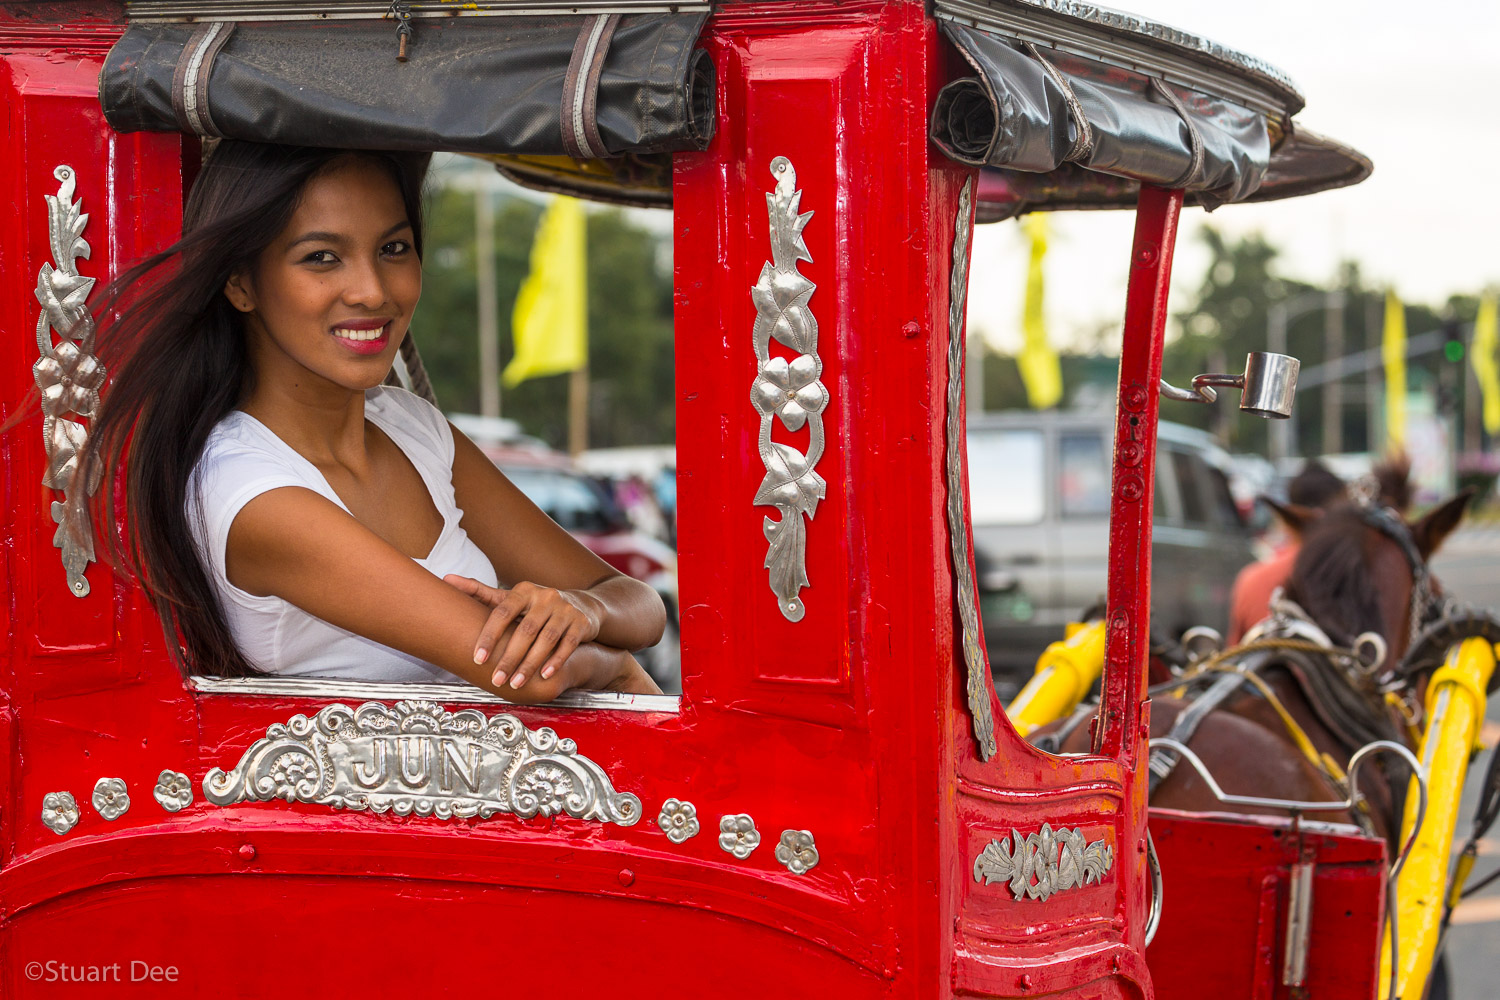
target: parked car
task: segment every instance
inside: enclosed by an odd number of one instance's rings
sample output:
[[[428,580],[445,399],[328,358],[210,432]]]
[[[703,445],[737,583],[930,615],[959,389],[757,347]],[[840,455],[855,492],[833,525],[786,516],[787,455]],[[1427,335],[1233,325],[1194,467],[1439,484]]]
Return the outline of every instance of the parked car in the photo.
[[[998,688],[1012,687],[1024,681],[1045,645],[1062,637],[1065,624],[1102,601],[1106,588],[1110,498],[1111,427],[1108,414],[1014,412],[982,415],[969,421],[968,454],[975,557],[987,646]],[[1253,559],[1252,536],[1229,491],[1229,456],[1203,431],[1165,422],[1159,425],[1152,556],[1153,625],[1174,635],[1199,624],[1223,630],[1227,625],[1229,594],[1237,570]]]
[[[605,481],[581,472],[569,457],[538,441],[507,433],[514,422],[464,416],[453,420],[507,476],[520,489],[549,516],[613,568],[652,586],[661,596],[667,611],[667,625],[661,642],[637,655],[642,664],[667,694],[680,692],[680,639],[678,629],[678,595],[675,550],[636,528],[618,505]]]

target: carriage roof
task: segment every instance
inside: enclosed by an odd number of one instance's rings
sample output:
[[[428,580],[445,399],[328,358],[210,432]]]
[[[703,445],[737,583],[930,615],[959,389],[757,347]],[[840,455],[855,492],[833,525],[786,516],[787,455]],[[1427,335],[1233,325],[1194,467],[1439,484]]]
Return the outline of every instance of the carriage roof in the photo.
[[[410,2],[411,59],[397,63],[389,4],[351,0],[298,5],[272,0],[139,0],[125,4],[131,27],[111,55],[101,80],[101,99],[116,130],[187,131],[261,141],[463,152],[493,160],[501,172],[522,183],[603,201],[669,206],[671,153],[706,148],[717,120],[714,68],[696,42],[710,16],[728,14],[776,23],[782,7],[587,0],[560,9],[546,2]],[[931,139],[952,158],[981,168],[977,218],[987,222],[1034,210],[1132,207],[1141,182],[1184,188],[1202,205],[1283,198],[1358,183],[1372,168],[1359,152],[1293,125],[1304,99],[1286,74],[1259,59],[1150,19],[1067,0],[937,0],[932,9],[961,74],[939,91],[932,112]],[[577,51],[604,51],[593,73],[598,105],[576,100]],[[592,48],[589,35],[605,13],[621,14],[602,47]],[[195,108],[181,99],[189,63],[201,74]]]

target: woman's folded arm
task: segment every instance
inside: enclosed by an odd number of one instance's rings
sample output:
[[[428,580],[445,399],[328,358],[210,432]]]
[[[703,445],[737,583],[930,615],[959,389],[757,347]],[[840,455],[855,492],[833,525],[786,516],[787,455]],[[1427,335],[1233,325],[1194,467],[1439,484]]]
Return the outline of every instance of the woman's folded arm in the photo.
[[[427,571],[324,497],[302,487],[279,487],[255,497],[240,510],[229,529],[225,565],[230,583],[255,596],[276,596],[323,620],[443,668],[481,688],[522,703],[544,702],[571,688],[647,690],[639,685],[644,674],[627,651],[595,642],[580,645],[550,678],[532,677],[520,690],[496,684],[493,673],[506,644],[498,641],[483,664],[474,662],[475,641],[491,615],[489,607]]]
[[[560,527],[516,486],[457,428],[451,430],[454,438],[453,483],[458,507],[463,511],[462,528],[489,559],[503,587],[524,582],[577,595],[597,619],[597,642],[627,650],[639,650],[656,644],[662,638],[667,616],[660,596],[648,584],[620,574]]]

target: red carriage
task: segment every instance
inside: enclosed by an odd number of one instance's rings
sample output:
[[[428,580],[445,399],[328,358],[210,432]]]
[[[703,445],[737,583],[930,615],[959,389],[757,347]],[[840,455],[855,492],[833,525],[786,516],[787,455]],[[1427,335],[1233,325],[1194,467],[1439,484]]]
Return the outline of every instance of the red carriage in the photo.
[[[1362,180],[1370,165],[1354,152],[1292,126],[1302,99],[1271,67],[1188,34],[1090,6],[1023,0],[709,3],[427,3],[77,2],[0,4],[0,59],[6,67],[4,181],[14,216],[0,255],[0,397],[10,417],[39,385],[44,406],[3,438],[8,626],[0,677],[0,978],[5,996],[51,996],[108,982],[116,995],[269,995],[341,987],[379,996],[558,987],[633,996],[719,988],[747,996],[1189,996],[1209,982],[1254,996],[1282,995],[1289,918],[1314,928],[1302,986],[1322,996],[1371,996],[1387,864],[1383,844],[1342,831],[1217,824],[1191,815],[1154,820],[1168,895],[1154,950],[1146,948],[1162,900],[1148,864],[1146,671],[1154,437],[1172,246],[1181,205],[1298,195]],[[174,239],[204,137],[467,152],[532,185],[673,210],[683,696],[569,695],[550,707],[516,707],[467,686],[179,676],[146,600],[66,535],[94,484],[72,479],[74,455],[103,381],[83,316],[91,286]],[[995,702],[980,642],[965,502],[961,351],[971,224],[1036,210],[1138,206],[1120,366],[1103,704],[1087,755],[1054,757],[1021,740]],[[1238,965],[1206,970],[1185,931],[1208,922],[1248,944]],[[1314,872],[1311,911],[1291,912],[1286,885],[1293,870]],[[1272,377],[1250,409],[1285,409],[1291,387]]]

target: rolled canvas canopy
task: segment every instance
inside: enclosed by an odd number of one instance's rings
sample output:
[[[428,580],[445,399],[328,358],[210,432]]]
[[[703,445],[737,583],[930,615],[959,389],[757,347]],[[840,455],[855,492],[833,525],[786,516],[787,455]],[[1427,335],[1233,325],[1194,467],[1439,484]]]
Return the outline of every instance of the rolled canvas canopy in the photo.
[[[418,22],[398,46],[398,31],[389,20],[133,24],[111,51],[101,75],[100,97],[108,123],[117,131],[186,131],[208,136],[312,146],[600,158],[706,148],[715,122],[713,65],[707,54],[695,46],[707,14],[603,14],[444,19]]]
[[[1304,99],[1286,74],[1256,58],[1194,34],[1138,16],[1072,0],[933,0],[943,36],[953,43],[968,71],[942,88],[934,102],[929,131],[935,145],[958,161],[981,167],[976,220],[994,221],[1037,210],[1128,208],[1134,205],[1141,183],[1186,189],[1190,200],[1211,209],[1227,202],[1276,200],[1359,183],[1372,173],[1370,161],[1354,149],[1297,127],[1293,120]]]
[[[1189,91],[1151,77],[1063,52],[1044,54],[1034,45],[992,35],[978,29],[944,21],[942,31],[955,44],[976,73],[946,85],[937,96],[932,119],[933,142],[959,162],[1033,173],[1049,173],[1073,162],[1087,170],[1195,192],[1210,205],[1242,200],[1259,188],[1269,164],[1272,143],[1266,116],[1224,99]]]

